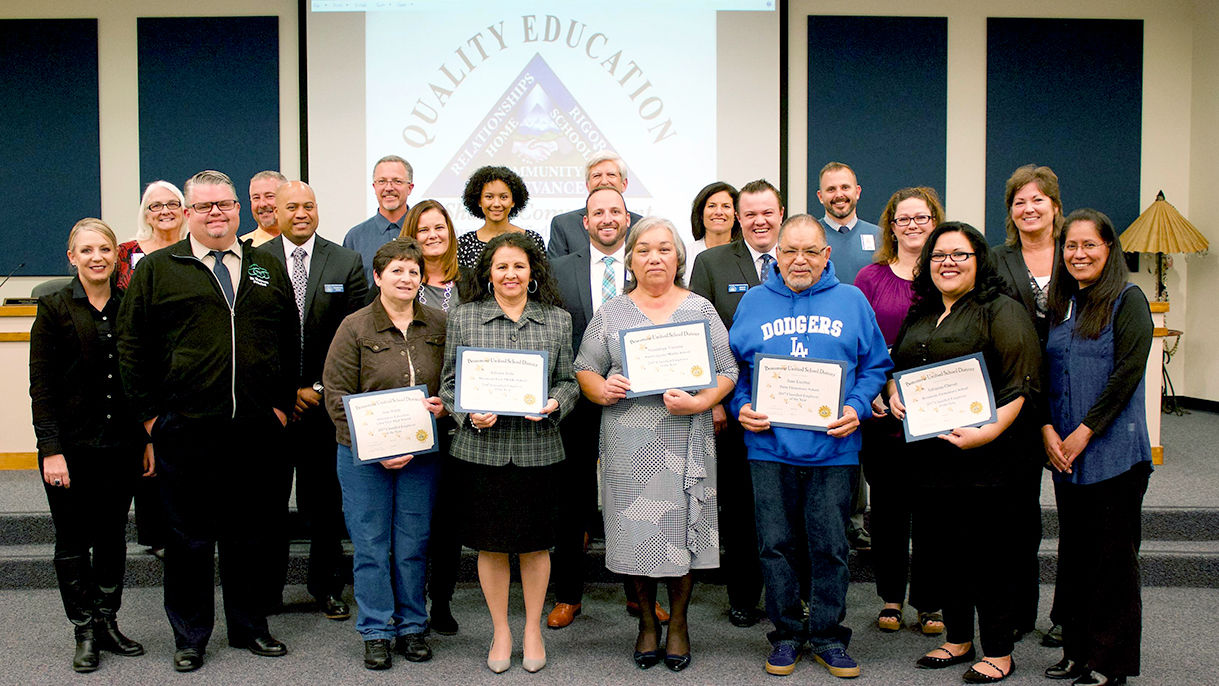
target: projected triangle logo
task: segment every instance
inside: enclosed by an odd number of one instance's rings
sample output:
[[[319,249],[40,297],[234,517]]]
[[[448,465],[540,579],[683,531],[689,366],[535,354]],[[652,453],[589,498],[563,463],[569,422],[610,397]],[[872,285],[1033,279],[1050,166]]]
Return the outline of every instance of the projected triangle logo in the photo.
[[[527,184],[531,196],[540,198],[583,196],[587,191],[584,178],[585,164],[595,153],[614,149],[588,114],[558,78],[539,53],[535,55],[483,118],[458,151],[424,193],[424,197],[457,197],[462,194],[467,179],[475,169],[488,165],[506,166],[514,170]],[[650,196],[644,184],[632,174],[627,196]]]

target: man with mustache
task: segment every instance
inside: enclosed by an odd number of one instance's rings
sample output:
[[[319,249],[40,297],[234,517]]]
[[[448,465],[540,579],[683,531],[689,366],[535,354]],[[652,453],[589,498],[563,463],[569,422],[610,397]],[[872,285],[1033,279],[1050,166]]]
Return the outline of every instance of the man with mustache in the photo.
[[[269,241],[280,234],[276,212],[276,189],[288,179],[276,170],[264,170],[254,175],[251,179],[249,187],[249,194],[251,211],[256,223],[256,229],[245,237],[256,247]]]
[[[404,217],[410,208],[407,201],[413,188],[413,167],[404,159],[396,155],[387,155],[378,160],[374,166],[372,187],[379,206],[378,212],[368,219],[352,227],[345,236],[342,246],[360,253],[362,258],[366,283],[373,284],[373,259],[378,249],[387,242],[398,237],[402,228]],[[369,288],[368,301],[376,297],[377,289]]]

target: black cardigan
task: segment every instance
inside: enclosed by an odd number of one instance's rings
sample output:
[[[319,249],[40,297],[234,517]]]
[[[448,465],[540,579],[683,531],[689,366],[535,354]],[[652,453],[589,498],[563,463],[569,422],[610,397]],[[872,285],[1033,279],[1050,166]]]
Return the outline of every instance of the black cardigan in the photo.
[[[39,299],[37,315],[31,330],[30,347],[30,393],[40,466],[43,458],[84,448],[140,447],[145,441],[142,427],[131,411],[122,391],[116,347],[117,333],[115,326],[122,292],[112,288],[111,298],[99,314],[92,306],[78,277],[68,285]],[[133,452],[133,459],[140,460],[140,453]]]

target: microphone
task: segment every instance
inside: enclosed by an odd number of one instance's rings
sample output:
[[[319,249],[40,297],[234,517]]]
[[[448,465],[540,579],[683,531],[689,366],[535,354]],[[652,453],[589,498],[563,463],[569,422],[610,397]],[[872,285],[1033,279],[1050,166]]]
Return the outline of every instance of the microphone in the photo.
[[[13,275],[19,270],[25,266],[25,262],[20,262],[14,269],[10,271],[0,283],[0,288],[2,288]]]

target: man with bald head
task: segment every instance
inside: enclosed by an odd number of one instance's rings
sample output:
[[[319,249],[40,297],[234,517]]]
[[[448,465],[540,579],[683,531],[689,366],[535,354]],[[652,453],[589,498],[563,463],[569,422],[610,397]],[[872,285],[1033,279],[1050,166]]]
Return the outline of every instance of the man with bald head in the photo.
[[[279,235],[263,246],[285,265],[293,291],[300,327],[299,341],[301,360],[295,407],[282,446],[288,462],[280,487],[285,513],[291,489],[293,467],[296,474],[297,507],[310,540],[307,587],[327,618],[340,621],[350,617],[350,610],[341,597],[348,571],[340,568],[343,561],[341,542],[345,532],[340,489],[333,461],[336,451],[335,428],[322,403],[325,390],[321,382],[325,358],[334,334],[344,318],[365,304],[368,290],[361,256],[316,234],[319,222],[318,205],[313,190],[304,182],[292,181],[280,185],[275,192]],[[271,604],[282,598],[288,553],[286,531],[275,586],[272,590]]]
[[[764,668],[774,675],[790,675],[808,643],[817,662],[838,678],[859,676],[859,667],[846,651],[852,631],[842,625],[849,580],[847,526],[852,496],[859,477],[860,422],[871,416],[871,401],[878,393],[892,364],[872,308],[859,289],[839,282],[824,228],[810,215],[796,215],[782,224],[777,243],[777,270],[741,298],[730,332],[730,343],[741,370],[729,407],[744,429],[753,488],[756,525],[765,586],[767,612],[776,629],[768,635],[773,648]],[[842,407],[822,408],[830,420],[826,431],[772,425],[767,415],[754,409],[752,399],[756,354],[843,362]],[[807,621],[801,606],[801,581],[810,589]],[[807,551],[808,564],[806,568],[797,551]]]

